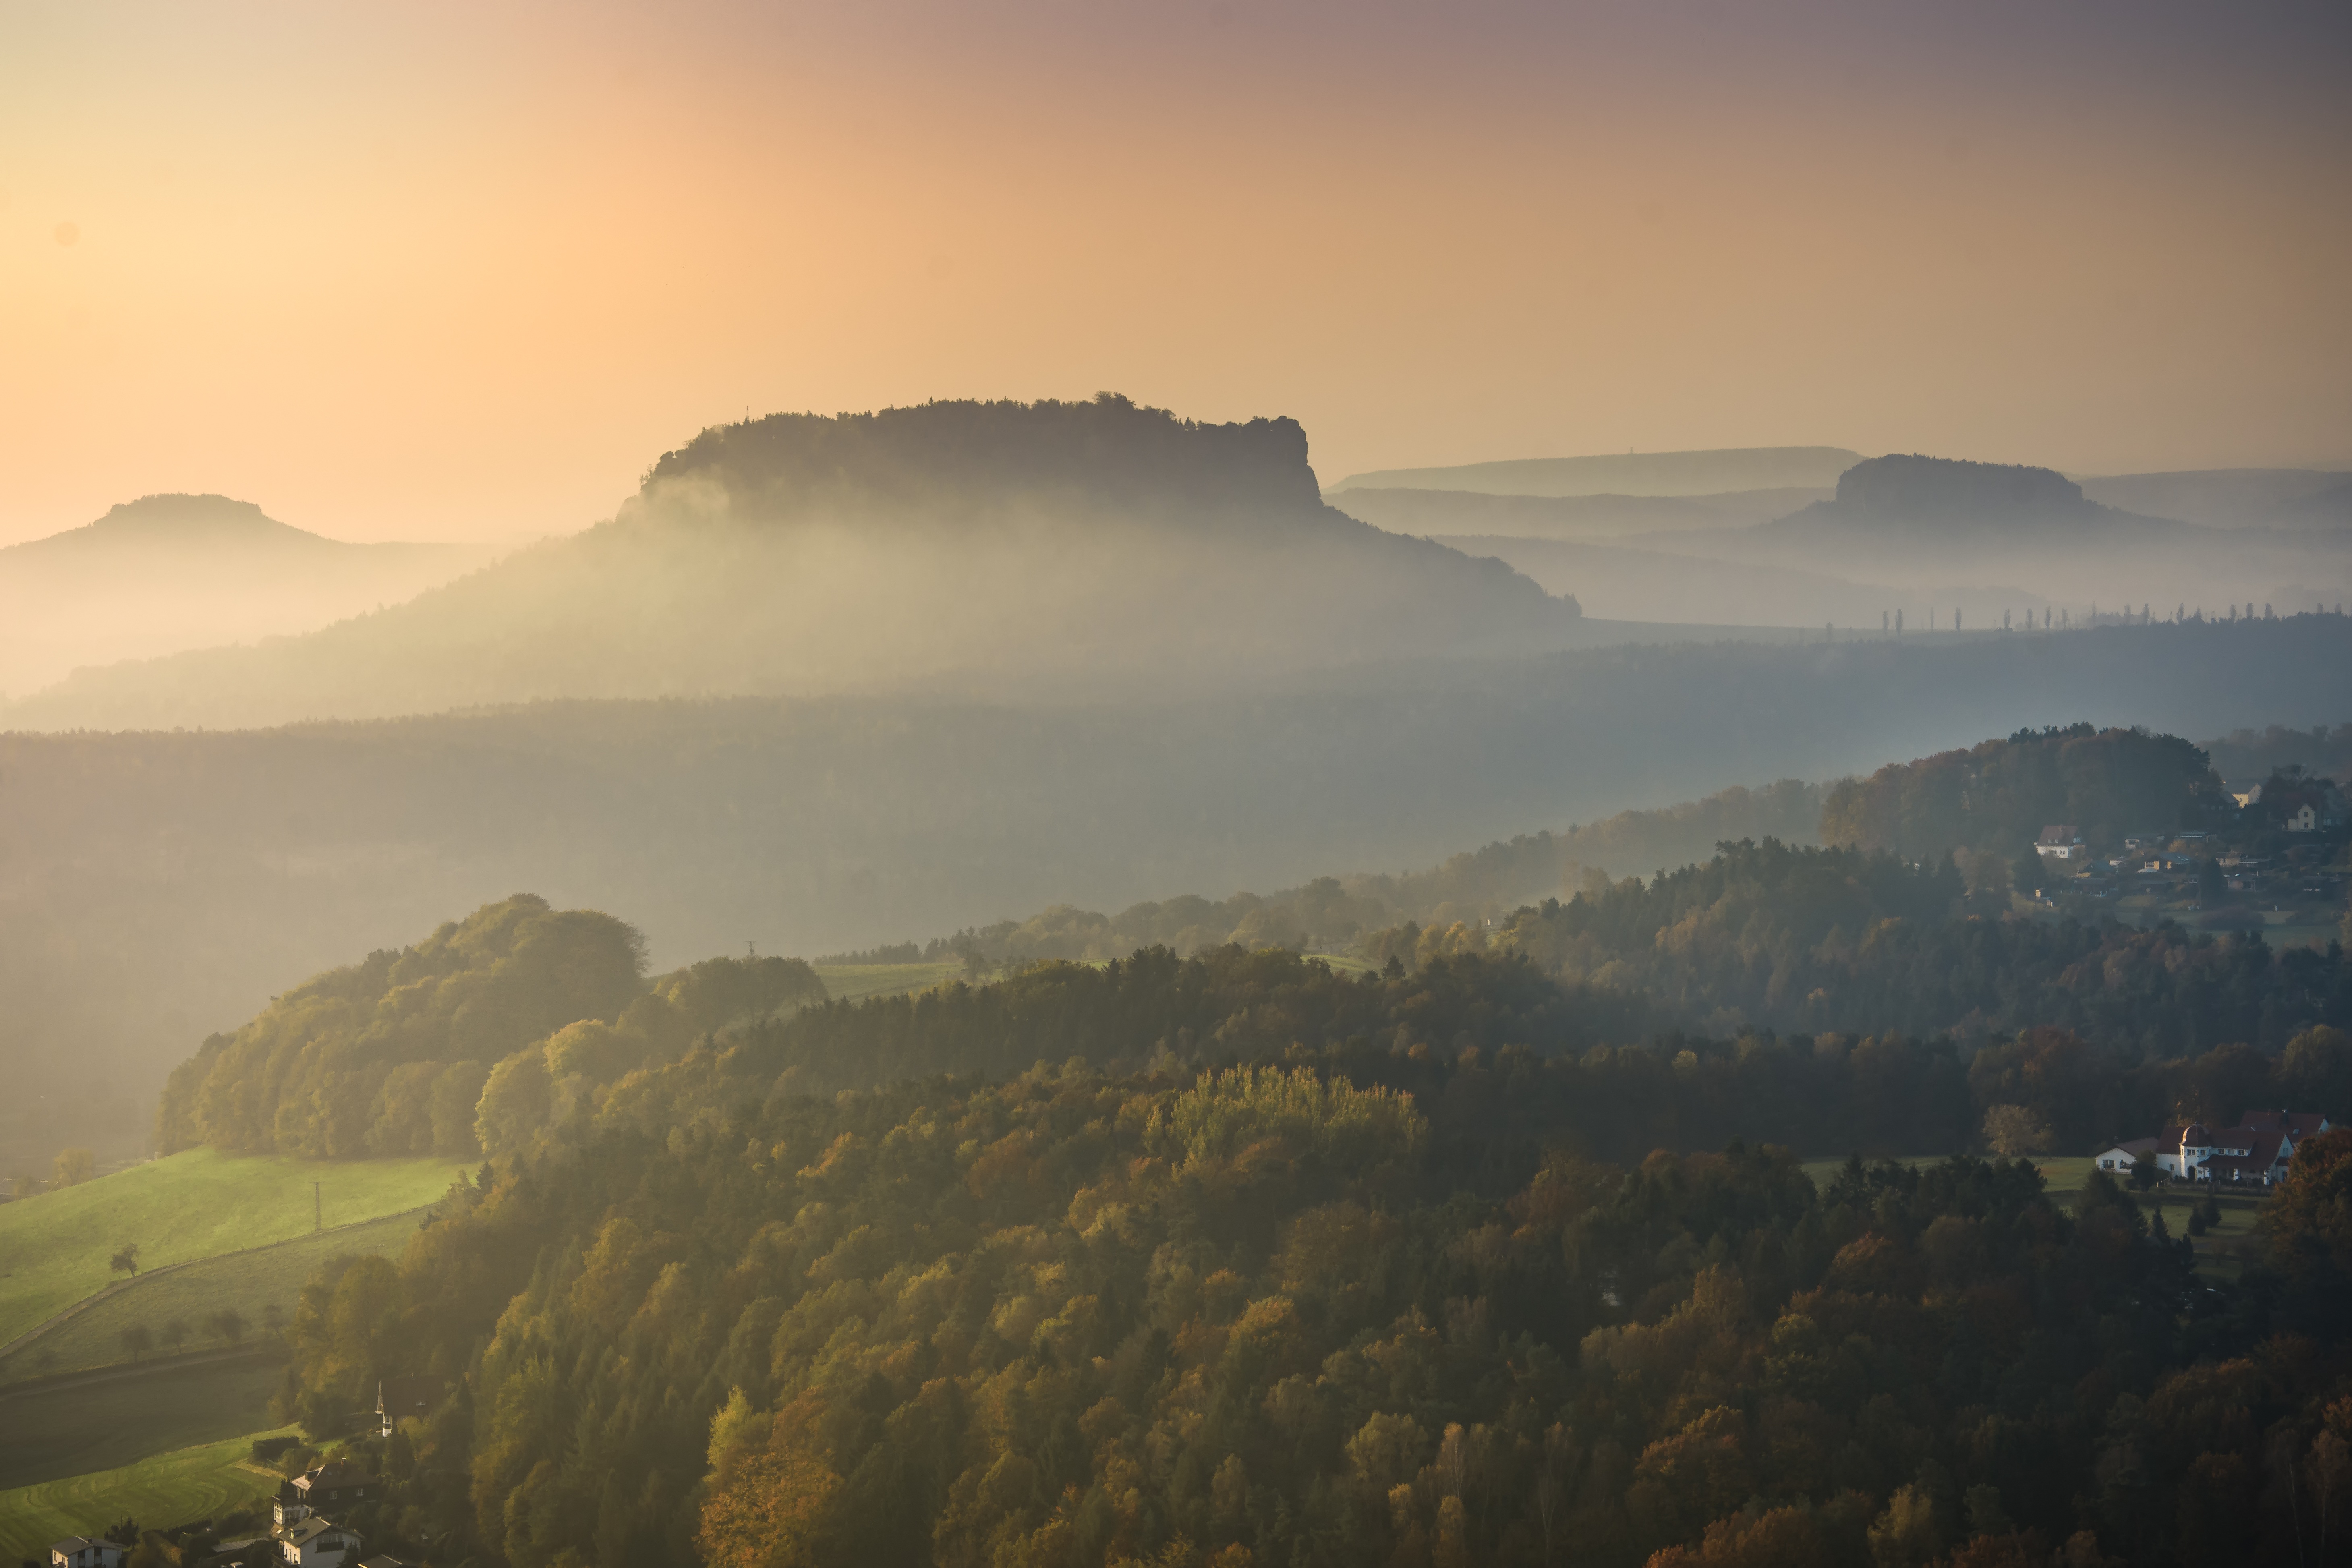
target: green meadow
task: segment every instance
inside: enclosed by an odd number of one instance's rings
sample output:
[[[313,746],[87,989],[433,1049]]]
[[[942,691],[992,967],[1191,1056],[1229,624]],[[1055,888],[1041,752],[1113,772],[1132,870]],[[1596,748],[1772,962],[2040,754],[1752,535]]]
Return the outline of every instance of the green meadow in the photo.
[[[830,999],[852,1001],[923,990],[965,973],[961,960],[937,963],[896,963],[814,966]]]
[[[440,1197],[463,1165],[436,1158],[335,1163],[306,1162],[281,1156],[230,1156],[205,1147],[0,1207],[0,1343],[5,1343],[122,1277],[110,1271],[109,1259],[124,1244],[137,1244],[142,1270],[280,1242],[313,1232],[313,1181],[324,1226],[335,1226],[414,1210]]]
[[[0,1489],[12,1489],[137,1465],[152,1456],[275,1427],[268,1405],[284,1371],[281,1360],[268,1350],[257,1350],[235,1357],[147,1367],[0,1393]]]
[[[957,960],[929,963],[814,966],[830,999],[853,1001],[921,991],[966,974],[964,963]],[[1307,955],[1342,973],[1360,973],[1375,967],[1354,953],[1315,953]]]
[[[271,1306],[290,1320],[302,1287],[328,1258],[345,1254],[400,1256],[423,1215],[413,1211],[322,1234],[302,1236],[257,1250],[210,1258],[160,1275],[150,1275],[58,1322],[0,1361],[0,1384],[117,1363],[130,1359],[121,1335],[134,1326],[144,1326],[155,1339],[155,1351],[166,1349],[165,1330],[175,1321],[186,1327],[185,1350],[220,1348],[228,1342],[213,1332],[206,1321],[226,1310],[235,1310],[247,1320],[246,1343],[259,1340]]]
[[[214,1517],[271,1492],[277,1479],[267,1472],[244,1466],[253,1438],[271,1434],[263,1428],[223,1440],[158,1454],[126,1466],[0,1490],[0,1562],[47,1561],[48,1542],[68,1535],[93,1533],[128,1516],[149,1527],[165,1527]]]

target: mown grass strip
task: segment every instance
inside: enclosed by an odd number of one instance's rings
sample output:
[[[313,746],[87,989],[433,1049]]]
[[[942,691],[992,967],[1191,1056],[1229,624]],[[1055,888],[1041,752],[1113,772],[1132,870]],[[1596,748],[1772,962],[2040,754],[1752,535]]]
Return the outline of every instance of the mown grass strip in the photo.
[[[131,1517],[145,1527],[164,1528],[211,1518],[270,1492],[273,1479],[240,1466],[256,1437],[273,1435],[279,1428],[249,1433],[235,1437],[160,1454],[128,1465],[0,1491],[0,1563],[47,1559],[47,1543],[69,1534],[95,1534],[110,1524]]]

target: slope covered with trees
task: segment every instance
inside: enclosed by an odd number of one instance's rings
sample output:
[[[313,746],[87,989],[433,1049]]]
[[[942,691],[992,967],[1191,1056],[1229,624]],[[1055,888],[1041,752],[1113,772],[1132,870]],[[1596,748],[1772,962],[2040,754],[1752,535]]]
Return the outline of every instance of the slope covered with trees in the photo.
[[[419,944],[322,974],[281,995],[236,1032],[213,1036],[170,1077],[157,1117],[157,1142],[163,1154],[204,1142],[235,1152],[273,1152],[319,1158],[436,1153],[462,1157],[521,1142],[590,1089],[640,1065],[679,1054],[701,1033],[824,998],[816,975],[798,959],[714,960],[645,983],[642,937],[621,921],[590,910],[556,911],[537,896],[519,895],[441,928]]]
[[[1221,1563],[1972,1564],[2277,1561],[2316,1532],[2344,1458],[2347,1344],[2328,1292],[2351,1286],[2337,1202],[2352,1134],[2313,1144],[2272,1218],[2273,1268],[2217,1289],[2192,1284],[2187,1253],[2102,1175],[2063,1209],[2026,1164],[1960,1159],[1926,1171],[1857,1163],[1819,1191],[1784,1151],[1732,1142],[1717,1152],[1637,1152],[1643,1132],[1580,1144],[1579,1125],[1615,1126],[1606,1089],[1588,1124],[1559,1117],[1580,1099],[1535,1054],[1356,1046],[1293,1053],[1290,1066],[1106,1079],[1075,1063],[992,1085],[931,1081],[846,1097],[759,1096],[740,1046],[660,1069],[698,1086],[683,1121],[641,1123],[619,1107],[457,1189],[401,1260],[351,1259],[305,1291],[281,1405],[326,1430],[378,1376],[414,1375],[446,1393],[381,1452],[392,1493],[361,1525],[440,1559],[515,1563]]]
[[[2094,847],[2117,847],[2127,834],[2162,836],[2218,826],[2231,806],[2206,752],[2177,737],[2079,723],[2061,729],[2020,731],[2007,738],[1883,768],[1866,779],[1843,780],[1831,789],[1822,809],[1822,841],[1889,850],[1915,859],[1968,848],[2013,857],[2029,848],[2045,825],[2076,826]]]

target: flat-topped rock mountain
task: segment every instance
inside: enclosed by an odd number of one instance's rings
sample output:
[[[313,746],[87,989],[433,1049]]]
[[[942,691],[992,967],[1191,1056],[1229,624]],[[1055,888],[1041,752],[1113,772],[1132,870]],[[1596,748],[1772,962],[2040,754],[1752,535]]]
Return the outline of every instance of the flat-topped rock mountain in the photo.
[[[610,522],[532,548],[415,600],[295,639],[89,671],[0,711],[0,722],[30,728],[262,725],[306,719],[373,717],[548,699],[947,692],[1100,700],[1136,690],[1231,689],[1271,673],[1442,654],[1517,653],[1561,646],[1580,611],[1499,562],[1371,528],[1322,503],[1301,427],[1287,418],[1203,425],[1107,395],[1087,403],[947,402],[844,416],[781,415],[709,430],[657,459]]]

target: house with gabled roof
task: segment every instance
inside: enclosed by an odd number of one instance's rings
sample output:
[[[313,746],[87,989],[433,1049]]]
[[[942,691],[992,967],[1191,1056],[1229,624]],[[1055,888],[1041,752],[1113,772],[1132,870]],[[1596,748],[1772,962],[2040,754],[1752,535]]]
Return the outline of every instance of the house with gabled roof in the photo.
[[[289,1568],[341,1568],[347,1558],[355,1558],[362,1546],[357,1532],[313,1514],[279,1535],[279,1549]]]
[[[2284,1178],[2297,1143],[2334,1126],[2324,1113],[2281,1110],[2247,1110],[2233,1127],[2217,1130],[2197,1122],[2168,1127],[2157,1136],[2113,1143],[2094,1157],[2095,1169],[2126,1174],[2138,1163],[2153,1163],[2173,1179],[2270,1185]]]
[[[2035,846],[2036,854],[2045,859],[2070,862],[2086,858],[2087,850],[2078,827],[2072,825],[2053,825],[2043,827]]]

